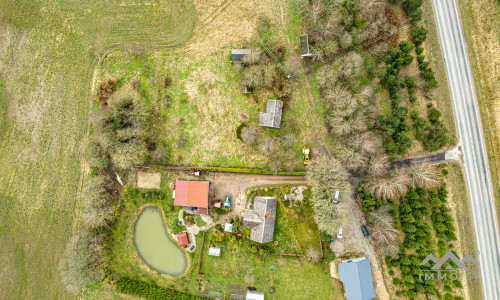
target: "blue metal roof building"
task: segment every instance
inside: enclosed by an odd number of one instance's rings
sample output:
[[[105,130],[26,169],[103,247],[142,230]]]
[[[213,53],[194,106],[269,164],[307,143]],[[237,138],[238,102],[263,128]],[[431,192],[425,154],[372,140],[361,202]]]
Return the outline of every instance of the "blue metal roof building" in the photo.
[[[375,298],[374,291],[370,262],[368,258],[363,257],[340,262],[337,264],[340,281],[344,284],[345,292],[347,300],[369,300]]]

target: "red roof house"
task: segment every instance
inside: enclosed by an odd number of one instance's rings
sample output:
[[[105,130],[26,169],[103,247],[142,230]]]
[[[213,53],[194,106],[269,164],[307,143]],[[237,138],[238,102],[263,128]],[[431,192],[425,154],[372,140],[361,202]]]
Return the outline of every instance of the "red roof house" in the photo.
[[[198,213],[202,215],[207,215],[208,213],[208,208],[199,208]]]
[[[202,208],[208,208],[209,185],[209,181],[196,181],[176,180],[174,206],[186,206]]]
[[[189,245],[188,237],[187,232],[184,232],[177,235],[178,242],[180,247],[187,246]]]

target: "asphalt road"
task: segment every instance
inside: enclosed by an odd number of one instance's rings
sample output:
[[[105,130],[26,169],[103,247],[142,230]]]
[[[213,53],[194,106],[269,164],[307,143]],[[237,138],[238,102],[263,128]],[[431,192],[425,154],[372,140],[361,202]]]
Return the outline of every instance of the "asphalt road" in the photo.
[[[500,299],[500,253],[498,223],[496,217],[492,187],[477,101],[475,93],[457,6],[455,0],[433,0],[435,14],[438,24],[438,28],[448,76],[449,83],[454,105],[457,126],[462,147],[464,164],[478,245],[484,299]],[[471,295],[473,299],[480,295]]]

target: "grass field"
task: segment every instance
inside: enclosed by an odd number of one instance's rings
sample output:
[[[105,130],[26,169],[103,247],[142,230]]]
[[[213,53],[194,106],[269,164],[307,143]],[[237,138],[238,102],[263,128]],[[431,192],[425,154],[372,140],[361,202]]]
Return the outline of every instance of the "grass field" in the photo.
[[[240,167],[268,167],[269,155],[264,155],[254,148],[243,143],[236,135],[236,129],[241,123],[241,115],[249,116],[248,124],[257,125],[259,112],[265,110],[265,101],[270,98],[263,95],[242,95],[240,73],[235,70],[229,60],[230,48],[226,47],[219,51],[203,57],[197,57],[182,52],[176,53],[155,52],[140,56],[123,52],[116,52],[107,56],[96,77],[96,83],[113,78],[124,84],[137,79],[140,83],[140,92],[144,94],[159,117],[155,129],[168,149],[168,162],[174,164],[222,165]],[[303,74],[292,81],[293,89],[293,96],[291,100],[286,101],[280,129],[261,129],[263,133],[274,136],[292,133],[298,137],[293,150],[296,155],[292,159],[296,161],[295,170],[302,169],[302,146],[311,145],[314,151],[320,148],[328,147],[329,141],[323,123],[319,100],[312,97],[310,85]],[[166,77],[172,78],[172,86],[165,88],[163,82]]]
[[[69,236],[79,227],[74,221],[79,209],[77,194],[87,168],[84,163],[84,143],[88,129],[88,113],[91,99],[91,85],[94,68],[99,56],[112,47],[133,49],[132,45],[141,45],[145,47],[163,47],[177,45],[189,39],[196,20],[193,4],[189,1],[157,1],[148,5],[134,6],[140,2],[105,1],[20,1],[0,0],[0,8],[0,149],[0,251],[1,255],[0,280],[1,296],[9,299],[20,298],[34,298],[51,299],[68,297],[62,284],[57,268]]]
[[[500,38],[497,33],[500,29],[500,4],[494,1],[480,0],[472,2],[460,0],[458,1],[467,48],[469,59],[474,80],[474,85],[479,105],[483,127],[483,132],[488,155],[490,170],[492,178],[494,195],[496,200],[497,217],[500,221],[500,193],[498,169],[500,168],[500,119],[499,115],[500,105],[500,91],[497,87],[500,74],[498,66],[500,65],[500,56],[497,51],[500,47]]]
[[[461,251],[460,254],[462,257],[468,253],[476,255],[477,247],[476,238],[474,228],[474,224],[472,218],[471,209],[466,186],[464,184],[465,180],[462,166],[458,163],[454,162],[448,164],[449,173],[446,178],[446,182],[448,186],[450,199],[449,203],[455,215],[453,217],[457,224],[459,243],[456,243]],[[473,299],[481,299],[482,295],[482,290],[481,283],[478,279],[477,281],[467,281],[469,292],[469,296]]]

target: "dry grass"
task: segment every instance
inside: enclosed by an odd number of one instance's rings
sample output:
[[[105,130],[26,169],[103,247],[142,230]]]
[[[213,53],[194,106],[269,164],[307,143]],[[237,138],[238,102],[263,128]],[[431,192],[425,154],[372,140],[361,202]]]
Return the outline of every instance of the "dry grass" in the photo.
[[[452,211],[452,216],[454,220],[454,225],[457,229],[458,242],[455,242],[455,249],[461,257],[468,253],[475,256],[477,248],[476,239],[470,204],[463,174],[463,167],[458,163],[448,163],[449,174],[445,177],[445,181],[447,184],[447,190],[449,191],[448,204]],[[473,281],[462,282],[466,288],[464,291],[465,296],[470,295],[466,299],[482,299],[482,293],[481,280]]]
[[[493,183],[493,188],[496,201],[497,216],[500,220],[500,198],[498,170],[500,167],[500,161],[498,157],[500,154],[500,104],[498,100],[500,97],[500,91],[497,86],[500,75],[500,37],[498,33],[500,30],[500,4],[496,1],[481,0],[471,1],[458,0],[467,48],[470,59],[471,66],[471,70],[473,74],[476,94],[478,99],[487,149],[491,174]]]
[[[281,21],[283,12],[272,8],[268,2],[258,1],[253,3],[225,3],[221,6],[211,3],[194,3],[200,10],[201,23],[197,23],[197,33],[186,46],[171,52],[155,52],[139,57],[123,52],[116,52],[109,55],[96,73],[94,85],[108,78],[114,78],[123,82],[139,79],[140,85],[139,90],[146,94],[159,118],[155,125],[158,134],[167,145],[170,158],[169,162],[175,164],[200,164],[263,167],[269,167],[270,156],[261,154],[256,148],[242,143],[236,136],[236,129],[240,125],[241,115],[248,125],[257,125],[258,114],[265,109],[265,100],[276,96],[267,90],[249,95],[242,95],[240,75],[227,60],[232,47],[242,47],[254,40],[257,16],[266,16],[274,23],[276,30],[276,39],[285,45],[294,48],[288,39]],[[297,140],[292,147],[288,147],[295,156],[286,155],[294,168],[303,168],[301,150],[303,145],[311,145],[314,153],[320,148],[327,148],[330,144],[322,119],[322,113],[319,100],[312,97],[310,86],[305,76],[301,75],[289,82],[293,87],[292,97],[285,104],[281,130],[260,128],[259,131],[273,137],[290,132],[297,136]],[[171,86],[165,89],[160,84],[166,76],[172,78]],[[239,23],[238,33],[233,32],[233,24]],[[275,0],[274,7],[280,7],[285,4]],[[211,14],[219,14],[211,22]],[[249,13],[244,13],[249,8],[254,9]],[[248,24],[240,18],[248,19]],[[199,32],[204,32],[206,36],[201,36]],[[289,169],[289,164],[282,163]]]

